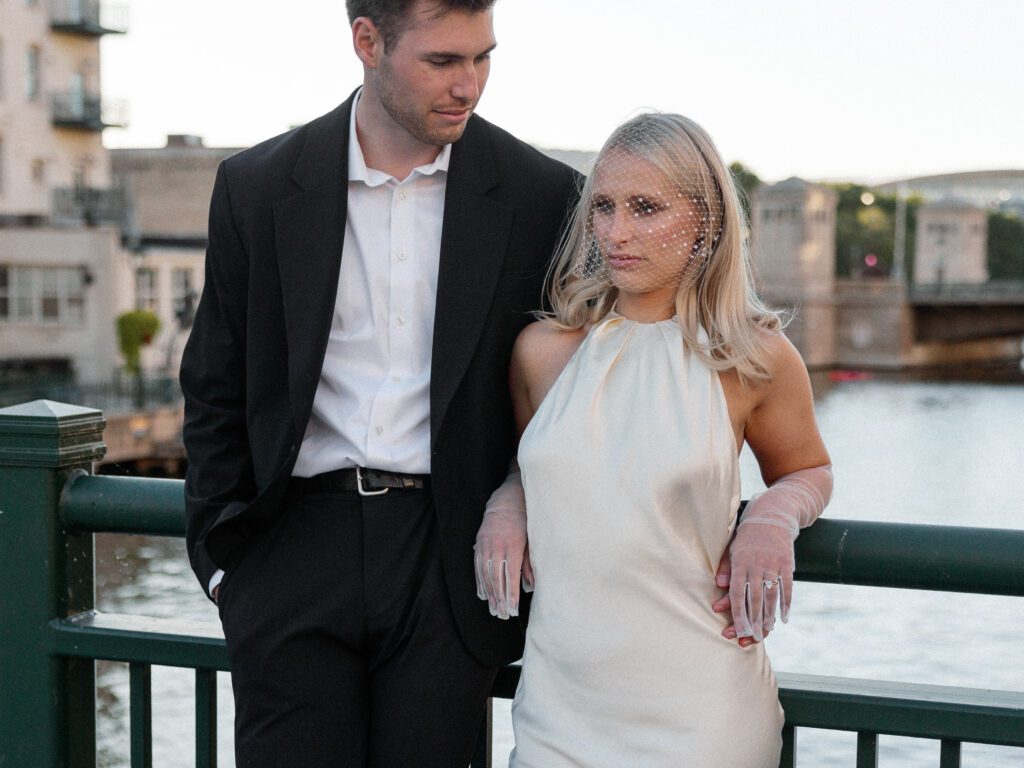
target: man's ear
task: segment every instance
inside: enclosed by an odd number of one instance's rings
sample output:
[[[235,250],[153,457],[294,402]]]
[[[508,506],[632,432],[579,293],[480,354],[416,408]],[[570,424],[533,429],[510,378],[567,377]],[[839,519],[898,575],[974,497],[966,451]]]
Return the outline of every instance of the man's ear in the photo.
[[[353,45],[355,53],[366,68],[376,69],[378,65],[380,56],[383,54],[384,42],[383,36],[372,20],[367,17],[358,17],[353,23],[352,27]]]

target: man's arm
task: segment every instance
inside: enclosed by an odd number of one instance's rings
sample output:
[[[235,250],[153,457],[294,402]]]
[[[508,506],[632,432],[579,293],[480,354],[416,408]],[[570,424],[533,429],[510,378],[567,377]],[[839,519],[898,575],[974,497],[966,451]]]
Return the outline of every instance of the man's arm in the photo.
[[[237,227],[225,164],[220,164],[211,201],[204,288],[181,364],[180,381],[185,401],[184,441],[188,460],[185,487],[186,517],[186,540],[191,564],[205,591],[218,567],[206,550],[205,542],[212,525],[229,505],[245,505],[257,494],[246,427],[246,330],[248,271],[248,254]]]

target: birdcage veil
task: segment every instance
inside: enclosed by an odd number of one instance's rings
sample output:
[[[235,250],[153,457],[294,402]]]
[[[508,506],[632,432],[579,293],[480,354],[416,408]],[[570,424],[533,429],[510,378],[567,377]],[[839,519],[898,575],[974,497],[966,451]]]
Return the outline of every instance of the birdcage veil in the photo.
[[[735,368],[743,375],[761,379],[766,374],[762,329],[779,329],[780,317],[762,304],[753,291],[748,253],[744,241],[745,224],[732,177],[710,137],[697,123],[678,114],[644,113],[620,125],[607,139],[581,189],[581,197],[549,274],[550,319],[563,328],[579,328],[603,318],[613,309],[621,291],[636,292],[667,291],[670,298],[674,291],[676,312],[687,342],[716,369]]]

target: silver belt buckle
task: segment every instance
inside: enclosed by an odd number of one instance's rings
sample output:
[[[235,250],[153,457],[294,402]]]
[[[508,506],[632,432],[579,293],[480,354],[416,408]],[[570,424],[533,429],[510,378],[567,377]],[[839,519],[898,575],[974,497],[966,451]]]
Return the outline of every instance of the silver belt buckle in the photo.
[[[363,484],[363,479],[360,466],[356,466],[355,468],[357,480],[357,490],[360,496],[369,497],[384,495],[391,489],[385,488],[375,491],[369,491],[364,489]]]

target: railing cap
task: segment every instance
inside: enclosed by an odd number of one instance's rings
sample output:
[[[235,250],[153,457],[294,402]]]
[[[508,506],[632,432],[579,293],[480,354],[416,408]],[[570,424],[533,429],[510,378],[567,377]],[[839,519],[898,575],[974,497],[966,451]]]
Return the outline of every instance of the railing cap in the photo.
[[[46,400],[37,400],[0,409],[0,466],[61,468],[101,459],[107,450],[101,438],[105,422],[100,410]]]

